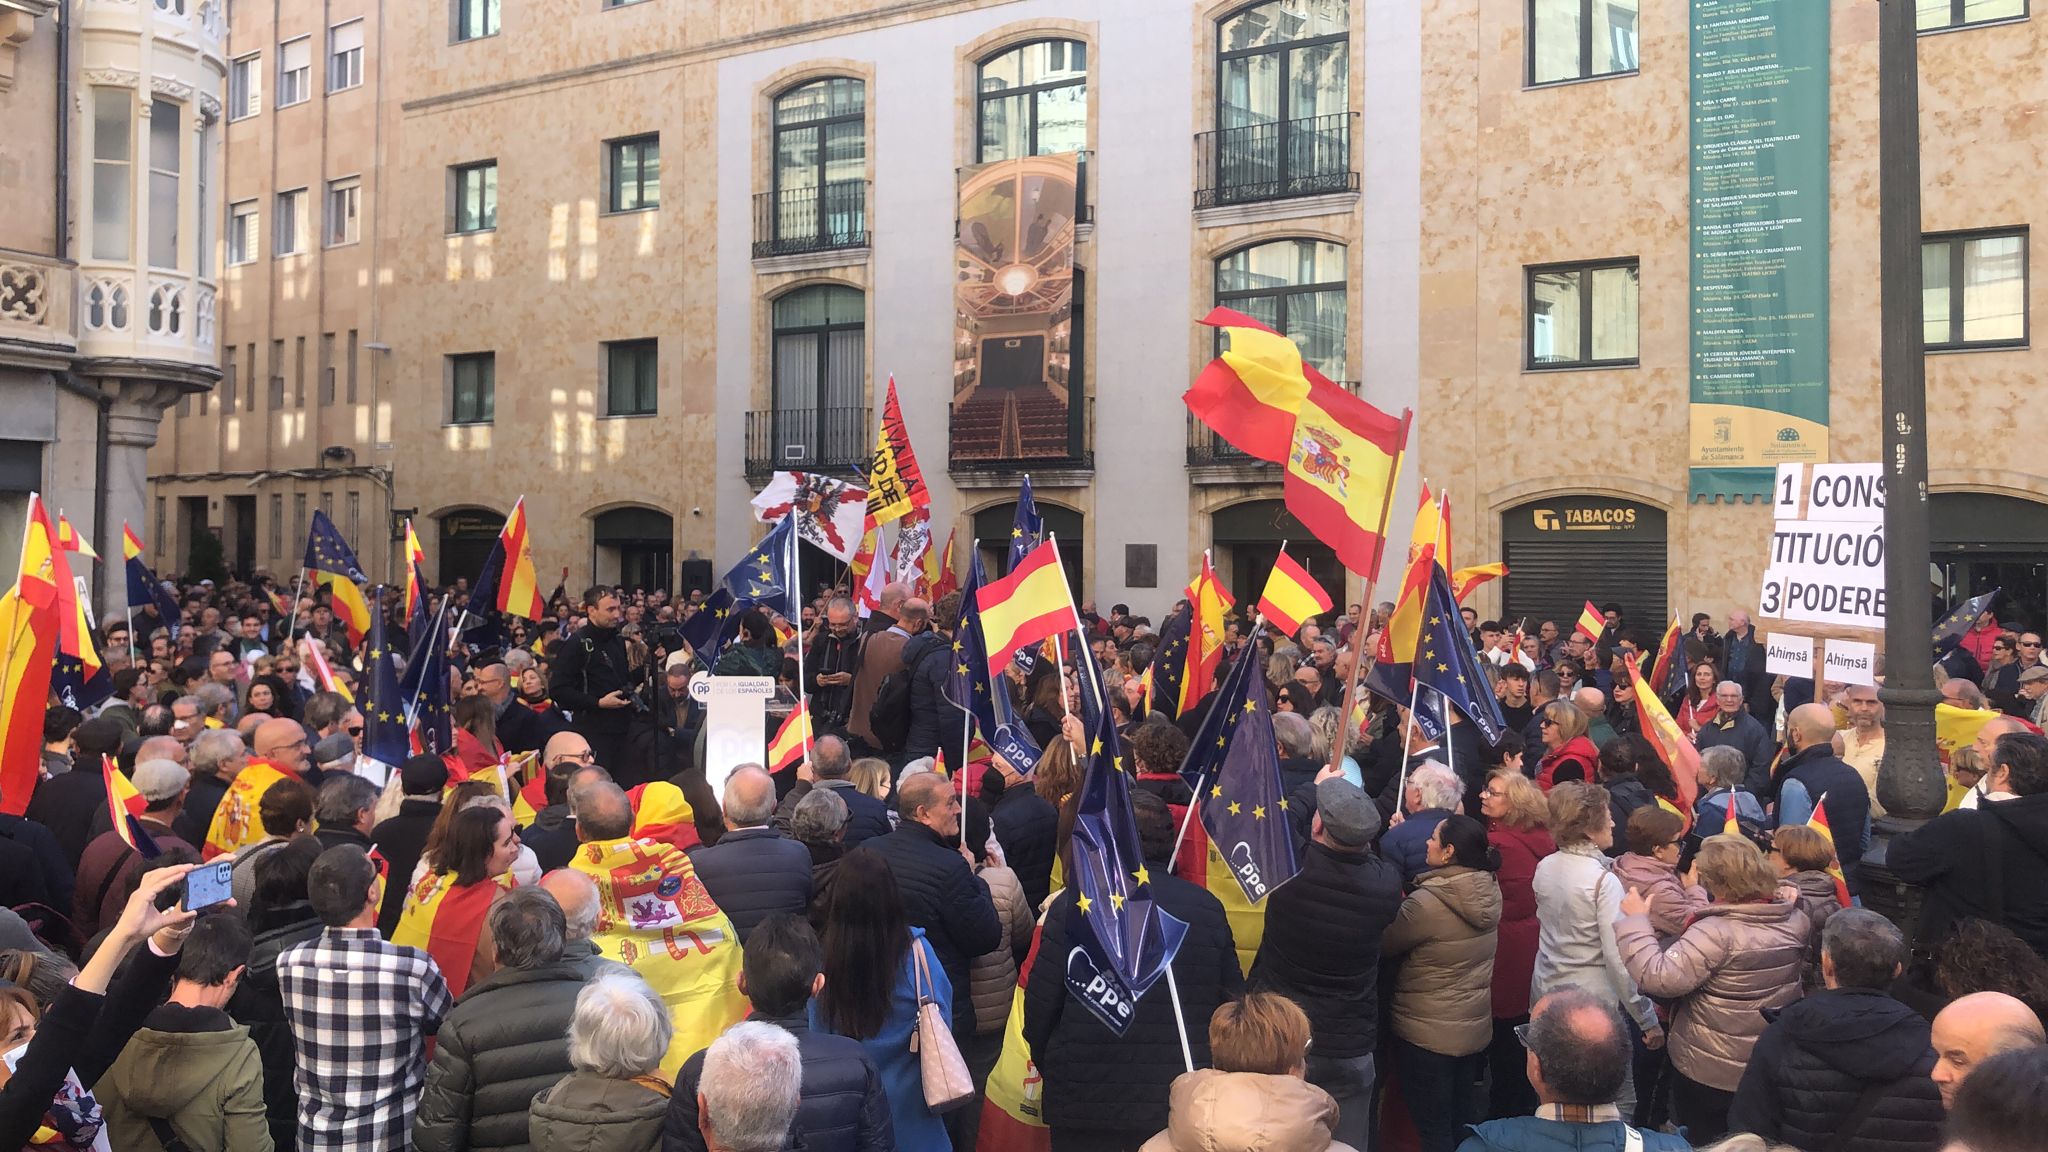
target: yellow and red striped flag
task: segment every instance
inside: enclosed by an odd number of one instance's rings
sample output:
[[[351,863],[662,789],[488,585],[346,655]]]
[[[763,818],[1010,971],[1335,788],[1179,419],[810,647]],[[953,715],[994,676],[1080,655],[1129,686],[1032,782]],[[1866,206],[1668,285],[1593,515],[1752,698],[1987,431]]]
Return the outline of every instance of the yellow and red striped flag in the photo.
[[[201,850],[202,858],[208,860],[225,853],[238,852],[267,838],[258,816],[258,808],[262,795],[277,781],[298,777],[264,760],[251,760],[237,775],[217,806]]]
[[[435,959],[452,995],[459,997],[466,990],[488,910],[502,891],[518,886],[510,872],[466,885],[454,884],[454,874],[429,871],[405,895],[399,922],[392,932],[391,944],[421,948]]]
[[[1582,613],[1575,626],[1575,631],[1585,635],[1592,641],[1597,644],[1604,634],[1606,626],[1605,616],[1591,601],[1587,601],[1582,609]]]
[[[999,675],[1018,650],[1076,626],[1075,610],[1055,540],[1049,540],[1033,550],[1004,578],[983,585],[976,594],[991,673]]]
[[[1808,826],[1821,834],[1826,840],[1832,852],[1835,848],[1835,842],[1824,805],[1826,794],[1824,793],[1815,802]],[[1839,861],[1839,856],[1835,855],[1831,860],[1827,872],[1834,881],[1838,903],[1845,908],[1850,906],[1852,901],[1845,875]]]
[[[769,772],[779,772],[797,763],[808,755],[812,733],[807,701],[803,701],[792,711],[779,728],[767,751],[768,767]]]
[[[47,569],[29,568],[26,555],[16,585],[0,597],[0,715],[0,812],[20,816],[26,809],[38,780],[43,722],[52,682],[59,630],[56,589]],[[29,531],[37,531],[32,520]]]
[[[991,1070],[986,1083],[975,1152],[1050,1152],[1050,1132],[1043,1116],[1043,1079],[1031,1058],[1029,1046],[1023,1034],[1023,998],[1032,966],[1039,962],[1042,921],[1034,931],[1024,963],[1020,967],[998,1061]]]
[[[1262,593],[1258,609],[1281,632],[1290,636],[1298,632],[1305,620],[1332,609],[1334,602],[1330,594],[1297,562],[1283,550],[1278,555]]]
[[[678,786],[667,781],[655,781],[628,789],[627,796],[635,816],[632,833],[635,838],[656,842],[686,851],[699,845],[701,841],[695,825],[693,809]]]
[[[529,541],[529,527],[521,495],[515,503],[499,536],[503,546],[504,564],[498,583],[496,604],[497,610],[537,622],[547,614],[539,587]]]
[[[686,854],[673,846],[632,838],[580,844],[569,866],[591,877],[599,890],[599,914],[592,942],[600,954],[633,968],[648,981],[669,1007],[674,1030],[672,1042],[660,1065],[671,1078],[690,1054],[703,1049],[749,1011],[746,999],[737,988],[741,951],[730,922],[704,888]]]
[[[345,683],[336,679],[331,665],[326,656],[325,645],[309,637],[302,637],[299,642],[303,662],[321,691],[334,692],[341,695],[353,704],[355,699]]]
[[[1393,417],[1338,387],[1312,387],[1299,409],[1285,464],[1284,493],[1286,508],[1334,551],[1344,566],[1358,573],[1376,573],[1384,547],[1386,512],[1399,473],[1409,428],[1409,414]]]
[[[1696,747],[1680,728],[1651,685],[1645,683],[1636,661],[1623,661],[1630,679],[1640,729],[1649,736],[1659,758],[1671,772],[1678,790],[1678,813],[1689,831],[1693,821],[1693,808],[1697,798],[1700,758]],[[1732,816],[1735,800],[1731,793],[1729,808]]]
[[[77,532],[67,517],[60,513],[57,520],[58,542],[65,551],[81,555],[95,561],[101,558],[81,534]]]
[[[124,521],[123,526],[123,561],[136,559],[142,556],[145,550],[143,542],[139,536],[133,531],[131,526]]]
[[[1186,653],[1176,704],[1176,715],[1184,715],[1213,690],[1223,648],[1225,615],[1236,603],[1217,579],[1206,552],[1196,580],[1184,590],[1192,609]]]
[[[908,515],[913,509],[929,507],[930,496],[915,459],[898,400],[894,379],[892,374],[888,379],[882,418],[869,468],[866,518],[878,526]]]
[[[425,560],[423,548],[415,531],[412,520],[408,518],[405,523],[406,582],[403,619],[411,621],[423,593],[421,582]]]
[[[930,595],[934,602],[942,598],[948,593],[958,588],[954,549],[957,535],[957,527],[949,532],[942,559],[939,561],[937,570],[932,576]]]
[[[1455,599],[1461,603],[1479,586],[1508,574],[1508,569],[1504,562],[1493,562],[1459,569],[1450,574],[1450,581]]]
[[[515,822],[524,829],[534,823],[540,810],[548,806],[546,795],[546,773],[538,772],[522,786],[512,803]]]
[[[1280,463],[1288,459],[1292,432],[1313,386],[1329,382],[1303,360],[1298,345],[1259,320],[1219,306],[1199,322],[1222,331],[1229,337],[1226,349],[1202,371],[1182,397],[1187,408],[1210,429],[1241,451],[1268,462]]]
[[[146,801],[127,776],[117,771],[111,757],[102,755],[102,772],[113,829],[122,842],[146,859],[154,859],[162,851],[139,822],[147,807]]]

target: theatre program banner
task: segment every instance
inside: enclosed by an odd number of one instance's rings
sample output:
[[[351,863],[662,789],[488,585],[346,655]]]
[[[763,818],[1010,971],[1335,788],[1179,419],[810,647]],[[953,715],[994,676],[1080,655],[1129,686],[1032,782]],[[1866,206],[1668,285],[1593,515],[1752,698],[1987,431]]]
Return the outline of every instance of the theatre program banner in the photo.
[[[1691,0],[1691,495],[1692,499],[1767,497],[1780,464],[1828,460],[1829,5],[1811,0]]]

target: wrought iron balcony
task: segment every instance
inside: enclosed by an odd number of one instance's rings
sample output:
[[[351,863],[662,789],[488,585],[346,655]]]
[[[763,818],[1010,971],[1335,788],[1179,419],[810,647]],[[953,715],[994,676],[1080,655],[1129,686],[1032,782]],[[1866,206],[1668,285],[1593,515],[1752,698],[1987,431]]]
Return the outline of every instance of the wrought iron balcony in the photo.
[[[1281,477],[1281,466],[1246,453],[1205,425],[1190,412],[1187,416],[1187,464],[1192,482],[1200,484],[1277,482]],[[1356,381],[1334,381],[1339,386],[1355,396],[1361,386]]]
[[[789,470],[864,475],[872,445],[869,407],[834,407],[830,408],[788,408],[750,411],[746,414],[745,473],[750,480],[763,481],[775,470]]]
[[[1022,403],[1014,392],[984,387],[963,401],[949,405],[949,470],[956,474],[1019,474],[1027,472],[1055,472],[1093,469],[1092,426],[1093,397],[1082,398],[1077,409],[1071,401],[1063,407]]]
[[[1352,161],[1352,141],[1357,113],[1339,113],[1317,117],[1244,126],[1197,134],[1196,141],[1199,173],[1194,206],[1199,209],[1359,190],[1360,176]]]
[[[871,240],[866,217],[868,180],[846,180],[818,186],[779,189],[754,196],[754,238],[751,255],[757,258],[866,247]]]

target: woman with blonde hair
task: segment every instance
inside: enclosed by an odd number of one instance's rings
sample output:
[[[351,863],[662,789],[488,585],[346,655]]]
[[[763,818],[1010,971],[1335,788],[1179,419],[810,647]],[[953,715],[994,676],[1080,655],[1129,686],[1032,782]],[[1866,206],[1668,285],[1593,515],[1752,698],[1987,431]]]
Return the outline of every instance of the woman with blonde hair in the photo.
[[[1263,1148],[1293,1152],[1357,1152],[1351,1146],[1332,1139],[1338,1105],[1328,1093],[1304,1080],[1310,1040],[1310,1020],[1294,1002],[1276,993],[1254,992],[1217,1008],[1208,1025],[1212,1067],[1180,1075],[1171,1085],[1167,1128],[1144,1143],[1140,1152],[1211,1152],[1215,1150]]]
[[[1560,781],[1594,781],[1599,752],[1588,735],[1587,717],[1568,699],[1561,698],[1545,704],[1539,717],[1539,733],[1545,749],[1535,780],[1539,787],[1547,793]]]
[[[893,786],[891,770],[887,761],[877,757],[863,757],[852,761],[847,777],[856,790],[886,804],[889,799]],[[889,805],[888,817],[892,828],[896,826],[900,818],[894,806]]]
[[[1799,1000],[1808,942],[1808,920],[1795,903],[1777,899],[1778,877],[1760,850],[1743,836],[1721,834],[1705,839],[1688,880],[1698,883],[1713,900],[1668,947],[1660,947],[1649,914],[1649,903],[1640,890],[1631,890],[1621,902],[1622,917],[1613,930],[1630,976],[1650,995],[1678,1001],[1673,1013],[1669,1055],[1674,1073],[1672,1117],[1695,1143],[1716,1140],[1727,1131],[1728,1112],[1752,1051],[1766,1026],[1765,1012]]]
[[[1503,900],[1492,977],[1493,1038],[1488,1050],[1491,1090],[1487,1118],[1494,1119],[1532,1114],[1538,1102],[1526,1074],[1526,1051],[1513,1030],[1529,1021],[1531,978],[1539,940],[1538,907],[1532,883],[1539,863],[1557,850],[1548,829],[1549,804],[1541,788],[1517,769],[1504,769],[1493,773],[1481,794],[1481,812],[1487,823],[1489,844],[1500,854],[1501,865],[1496,874]]]

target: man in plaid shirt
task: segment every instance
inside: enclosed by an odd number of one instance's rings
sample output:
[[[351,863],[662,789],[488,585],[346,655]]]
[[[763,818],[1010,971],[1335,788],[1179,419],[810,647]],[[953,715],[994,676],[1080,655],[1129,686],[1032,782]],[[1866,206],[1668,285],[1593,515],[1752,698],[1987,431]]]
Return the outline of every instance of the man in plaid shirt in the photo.
[[[454,1002],[437,964],[425,951],[384,941],[376,928],[384,880],[377,862],[358,846],[328,848],[313,864],[308,880],[310,903],[326,927],[320,936],[282,952],[277,962],[277,975],[295,1046],[300,1152],[401,1152],[410,1147],[410,1130],[424,1075],[424,1037],[435,1032]]]

